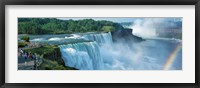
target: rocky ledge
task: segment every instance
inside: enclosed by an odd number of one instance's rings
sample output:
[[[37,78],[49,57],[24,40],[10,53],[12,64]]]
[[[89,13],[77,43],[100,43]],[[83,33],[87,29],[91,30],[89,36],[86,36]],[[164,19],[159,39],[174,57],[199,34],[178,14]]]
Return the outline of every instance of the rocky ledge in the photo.
[[[131,29],[125,28],[127,29],[118,30],[114,30],[116,31],[111,32],[112,36],[114,42],[119,42],[134,43],[144,41],[144,39],[140,37],[136,36],[132,34],[132,29]]]

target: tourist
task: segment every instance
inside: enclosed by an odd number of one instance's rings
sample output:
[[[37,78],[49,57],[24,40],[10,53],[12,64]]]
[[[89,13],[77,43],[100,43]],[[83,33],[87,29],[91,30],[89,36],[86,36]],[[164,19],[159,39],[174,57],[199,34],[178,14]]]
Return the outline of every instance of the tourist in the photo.
[[[32,58],[34,61],[35,59],[35,55],[33,53]]]
[[[34,55],[33,53],[34,65],[35,71],[37,69],[36,56],[36,52]]]
[[[32,59],[32,55],[33,54],[29,53],[28,58],[30,58],[32,61],[33,57]]]
[[[20,52],[22,55],[24,51],[21,49],[20,48]]]
[[[25,62],[25,66],[26,64],[26,62],[28,57],[28,53],[27,52],[23,53],[25,54],[24,56]]]

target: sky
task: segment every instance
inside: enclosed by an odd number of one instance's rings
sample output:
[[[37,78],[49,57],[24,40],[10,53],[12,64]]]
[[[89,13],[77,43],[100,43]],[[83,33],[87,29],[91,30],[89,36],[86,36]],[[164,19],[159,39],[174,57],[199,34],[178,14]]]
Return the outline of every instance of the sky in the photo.
[[[70,19],[75,20],[89,19],[100,20],[106,20],[119,23],[124,22],[134,22],[136,20],[143,20],[148,19],[150,18],[145,18],[143,17],[139,18],[138,16],[137,18],[131,17],[133,18],[127,17],[83,17],[85,18],[79,17],[71,17],[69,18],[59,18],[57,19],[68,20]],[[168,18],[170,17],[166,18],[162,17],[164,18],[155,18],[155,19],[159,19],[172,20],[179,21],[183,19],[181,18],[176,17],[172,18]],[[154,18],[151,17],[151,19],[154,19]]]

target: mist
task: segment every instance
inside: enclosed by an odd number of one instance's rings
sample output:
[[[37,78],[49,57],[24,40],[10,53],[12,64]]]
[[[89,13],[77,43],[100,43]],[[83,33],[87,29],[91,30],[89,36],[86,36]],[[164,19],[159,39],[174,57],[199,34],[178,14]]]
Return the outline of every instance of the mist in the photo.
[[[143,38],[154,38],[158,37],[159,33],[156,31],[162,31],[164,32],[168,30],[169,29],[176,29],[181,30],[182,28],[182,18],[145,18],[143,19],[135,19],[137,20],[133,21],[133,25],[129,26],[129,28],[133,29],[132,34],[139,36]]]
[[[62,51],[64,56],[63,57],[68,60],[66,65],[69,65],[73,67],[75,66],[80,69],[83,70],[93,70],[91,69],[98,70],[163,70],[165,64],[168,58],[175,48],[175,47],[181,43],[181,42],[174,40],[161,40],[163,39],[157,40],[147,40],[139,42],[131,42],[123,41],[114,42],[112,41],[110,33],[104,33],[100,34],[95,34],[89,35],[83,38],[90,39],[91,41],[91,38],[96,37],[94,41],[90,43],[93,44],[98,44],[96,45],[88,45],[85,41],[84,44],[75,44],[76,47],[71,47],[71,46],[66,49],[64,47],[63,49],[68,51]],[[179,51],[178,55],[177,53],[176,61],[174,61],[172,67],[171,65],[170,70],[173,70],[182,69],[182,64],[180,63],[182,59],[182,51]],[[93,65],[91,64],[96,65],[97,63],[101,63],[98,66],[102,69],[94,69]],[[99,61],[93,60],[95,59],[91,57],[96,57],[100,60]],[[77,51],[73,53],[73,51],[72,48]],[[87,47],[86,51],[83,47]],[[100,43],[100,40],[104,40],[102,41]],[[70,52],[72,52],[72,56]],[[68,53],[69,55],[65,54]],[[70,56],[68,57],[65,56]]]
[[[169,47],[170,44],[155,44],[155,42],[147,41],[140,43],[135,43],[131,46],[128,46],[126,42],[114,43],[112,44],[114,45],[106,45],[100,46],[100,52],[104,62],[104,69],[109,70],[162,70],[164,64],[174,47],[171,46]],[[175,66],[173,67],[169,68],[171,69],[181,69]],[[153,44],[153,48],[152,46]],[[158,47],[155,47],[156,46]]]
[[[80,38],[89,39],[90,41],[91,42],[86,42],[81,40],[81,42],[69,44],[61,44],[67,42],[68,42],[72,40],[78,40],[78,38],[72,36],[69,38],[65,38],[65,34],[59,37],[61,39],[58,39],[58,36],[54,36],[50,35],[51,37],[47,36],[39,37],[35,37],[31,40],[42,43],[46,41],[45,43],[54,44],[59,44],[60,50],[62,54],[61,54],[66,66],[74,67],[81,70],[163,70],[163,67],[169,57],[176,47],[181,44],[181,41],[173,40],[153,39],[149,39],[151,40],[145,39],[144,41],[136,42],[129,42],[125,40],[122,39],[121,41],[113,42],[112,38],[111,33],[102,33],[96,34],[91,34],[90,35],[86,34],[79,37]],[[170,68],[170,70],[178,70],[182,69],[182,50],[180,50],[177,55],[176,54],[175,60]],[[42,40],[45,39],[47,40]]]

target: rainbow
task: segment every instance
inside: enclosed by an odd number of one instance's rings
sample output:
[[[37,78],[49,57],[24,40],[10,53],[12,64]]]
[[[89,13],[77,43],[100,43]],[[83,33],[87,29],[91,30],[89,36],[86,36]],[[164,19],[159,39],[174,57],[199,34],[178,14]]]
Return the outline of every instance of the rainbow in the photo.
[[[169,56],[165,64],[164,65],[163,70],[169,70],[172,64],[175,59],[177,54],[179,51],[180,50],[182,49],[182,45],[180,44],[178,44],[174,50]]]

